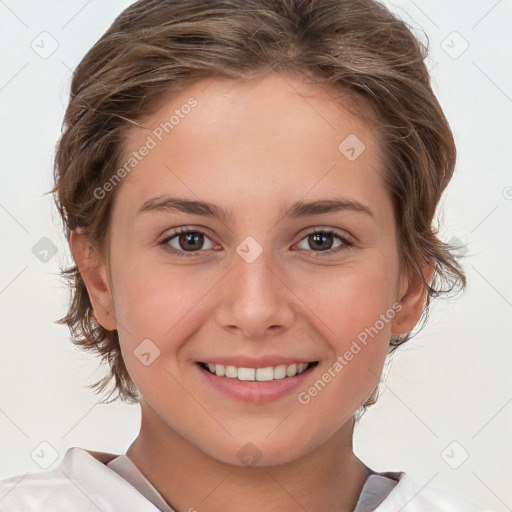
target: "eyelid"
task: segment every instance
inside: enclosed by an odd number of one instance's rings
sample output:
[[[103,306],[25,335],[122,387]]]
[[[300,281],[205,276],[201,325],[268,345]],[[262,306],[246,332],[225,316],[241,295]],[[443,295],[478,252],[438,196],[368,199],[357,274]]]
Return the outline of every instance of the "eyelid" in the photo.
[[[183,226],[172,228],[165,230],[163,234],[159,238],[160,242],[164,240],[168,239],[180,234],[185,233],[193,232],[203,234],[209,238],[213,240],[212,233],[210,229],[203,226],[187,225]]]
[[[327,233],[335,235],[347,240],[347,242],[354,244],[357,242],[357,238],[347,231],[343,229],[329,226],[315,225],[304,229],[301,235],[300,241],[306,236],[317,233]]]
[[[318,232],[323,233],[328,232],[346,239],[352,243],[357,243],[357,238],[345,230],[329,226],[315,225],[304,228],[298,241],[301,241],[304,237]],[[165,231],[161,238],[159,237],[160,241],[171,238],[181,233],[196,232],[206,235],[214,241],[209,228],[202,226],[187,225],[169,229]]]

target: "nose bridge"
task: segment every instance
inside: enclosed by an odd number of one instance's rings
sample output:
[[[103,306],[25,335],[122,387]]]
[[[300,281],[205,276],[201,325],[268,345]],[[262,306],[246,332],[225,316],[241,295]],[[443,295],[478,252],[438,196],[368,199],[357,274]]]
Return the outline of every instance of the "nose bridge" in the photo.
[[[276,263],[270,241],[270,237],[267,237],[265,247],[254,238],[248,235],[237,247],[235,260],[238,259],[235,264],[234,281],[234,291],[243,301],[243,296],[248,294],[251,299],[259,298],[261,300],[272,300],[276,292],[279,293],[276,287]]]
[[[223,304],[219,311],[218,319],[223,327],[237,327],[245,332],[248,337],[261,337],[267,328],[273,326],[284,326],[289,324],[293,315],[290,306],[286,298],[286,287],[279,276],[279,266],[275,259],[275,255],[270,246],[263,247],[255,238],[247,237],[237,246],[232,269],[227,283],[228,291],[224,296]],[[271,237],[265,238],[268,242]]]

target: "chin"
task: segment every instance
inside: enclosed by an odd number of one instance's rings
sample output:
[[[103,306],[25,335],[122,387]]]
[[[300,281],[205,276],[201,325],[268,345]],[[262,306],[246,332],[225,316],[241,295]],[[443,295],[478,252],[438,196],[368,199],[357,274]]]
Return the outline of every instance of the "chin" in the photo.
[[[264,434],[235,439],[230,439],[222,446],[216,446],[213,450],[211,445],[203,447],[203,451],[211,457],[223,463],[234,466],[241,467],[268,467],[287,464],[297,459],[306,454],[309,450],[303,446],[304,434],[297,431],[297,437],[285,436],[280,436],[275,432],[268,437]],[[275,436],[272,440],[269,438]]]

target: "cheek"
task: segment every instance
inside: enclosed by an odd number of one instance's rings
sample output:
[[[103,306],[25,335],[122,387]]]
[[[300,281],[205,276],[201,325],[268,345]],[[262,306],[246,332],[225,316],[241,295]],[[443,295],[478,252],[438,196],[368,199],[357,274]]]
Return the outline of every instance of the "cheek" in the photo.
[[[394,290],[393,284],[397,269],[390,265],[387,269],[383,261],[378,261],[360,262],[344,266],[337,271],[332,271],[323,277],[317,274],[302,285],[302,294],[309,307],[314,310],[324,324],[331,338],[339,339],[342,347],[348,338],[355,338],[364,329],[373,325],[393,304]],[[300,285],[297,281],[295,289]]]
[[[345,404],[349,409],[358,407],[371,393],[378,382],[386,356],[390,338],[392,321],[396,314],[393,304],[393,290],[389,276],[393,275],[391,267],[388,273],[378,264],[345,268],[322,289],[318,284],[310,287],[308,302],[315,314],[311,317],[317,317],[316,324],[329,344],[331,357],[326,366],[324,376],[319,384],[320,389],[325,382],[329,390],[324,398],[338,404]],[[328,285],[328,292],[324,291]]]
[[[114,300],[122,357],[133,381],[142,394],[151,397],[165,388],[168,392],[168,396],[181,403],[187,397],[180,395],[183,391],[173,376],[182,371],[181,365],[187,367],[190,358],[185,355],[190,340],[211,315],[211,308],[206,312],[205,307],[215,294],[208,295],[209,290],[213,291],[215,284],[219,279],[218,275],[210,269],[184,265],[180,268],[146,262],[141,258],[137,260],[133,262],[127,261],[125,266],[117,266],[115,295]]]
[[[118,256],[116,263],[114,300],[116,317],[122,330],[130,337],[138,338],[142,337],[160,340],[171,337],[176,339],[178,331],[186,325],[205,292],[213,285],[211,271],[204,267],[188,265],[164,265],[161,260],[155,261],[135,254],[129,259],[123,259]]]

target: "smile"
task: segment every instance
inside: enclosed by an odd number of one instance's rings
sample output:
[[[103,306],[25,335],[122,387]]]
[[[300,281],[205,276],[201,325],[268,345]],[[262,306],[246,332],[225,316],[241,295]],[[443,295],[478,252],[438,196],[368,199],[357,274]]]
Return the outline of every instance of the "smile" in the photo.
[[[301,374],[311,367],[317,365],[318,361],[307,363],[272,366],[261,368],[256,368],[238,367],[231,365],[226,365],[211,363],[199,362],[199,365],[205,370],[219,377],[225,377],[233,379],[237,379],[243,381],[267,381],[278,380],[296,376]]]

